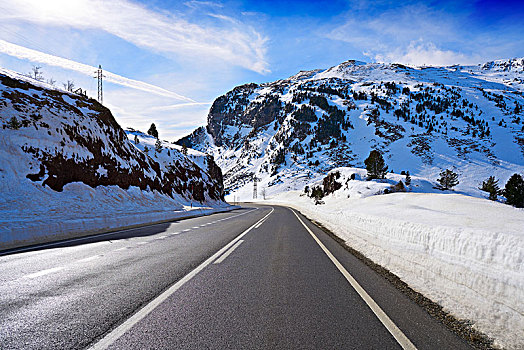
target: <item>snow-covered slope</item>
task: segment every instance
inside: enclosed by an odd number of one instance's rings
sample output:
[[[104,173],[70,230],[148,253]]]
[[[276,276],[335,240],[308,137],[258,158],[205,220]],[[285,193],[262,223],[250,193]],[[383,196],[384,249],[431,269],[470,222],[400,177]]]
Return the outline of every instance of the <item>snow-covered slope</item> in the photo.
[[[319,205],[302,191],[290,191],[267,197],[265,203],[281,203],[298,209],[310,218],[316,220],[334,232],[350,246],[395,274],[414,289],[439,304],[456,318],[471,321],[472,326],[494,339],[496,345],[509,349],[522,349],[524,345],[524,240],[524,210],[499,203],[464,195],[448,193],[434,193],[430,182],[422,178],[413,177],[410,192],[375,195],[406,179],[401,175],[388,173],[386,181],[365,181],[366,170],[350,168],[333,169],[331,179],[339,183],[340,188],[322,198],[323,204]],[[325,185],[326,181],[309,183],[309,188]]]
[[[480,182],[492,174],[504,183],[513,173],[524,171],[524,84],[523,59],[495,61],[476,66],[426,67],[408,67],[397,64],[368,64],[356,61],[348,61],[326,70],[303,71],[287,79],[259,85],[253,84],[242,85],[216,99],[209,112],[207,126],[182,139],[178,143],[214,155],[217,163],[223,169],[226,189],[232,192],[251,184],[254,175],[261,179],[260,184],[273,192],[289,189],[290,184],[295,189],[302,189],[305,183],[337,167],[364,167],[363,162],[372,149],[379,149],[384,155],[389,169],[398,172],[406,170],[413,174],[435,180],[443,168],[454,168],[459,174],[460,183],[457,190],[476,196],[482,195],[477,188]]]
[[[109,110],[93,99],[60,90],[4,70],[0,74],[0,239],[4,244],[20,241],[32,242],[40,235],[62,234],[72,231],[79,233],[137,224],[180,216],[192,202],[201,207],[214,207],[225,206],[222,194],[222,176],[218,167],[211,162],[195,162],[184,155],[175,147],[167,148],[165,144],[155,150],[154,144],[147,153],[128,139],[127,135],[117,123]],[[198,164],[207,166],[203,170]]]

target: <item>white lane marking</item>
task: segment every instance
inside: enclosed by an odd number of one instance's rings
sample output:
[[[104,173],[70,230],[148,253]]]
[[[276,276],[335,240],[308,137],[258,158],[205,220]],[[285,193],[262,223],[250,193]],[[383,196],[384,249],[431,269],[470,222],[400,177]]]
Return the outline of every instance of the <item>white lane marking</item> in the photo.
[[[181,233],[179,232],[174,232],[169,234],[173,235],[177,235]]]
[[[148,242],[140,242],[136,243],[138,245],[142,245],[150,243]]]
[[[265,220],[261,222],[254,228],[257,229],[267,220]]]
[[[200,226],[196,226],[192,227],[192,229],[198,229],[199,227]]]
[[[291,209],[297,218],[310,234],[321,248],[334,264],[350,284],[374,313],[381,322],[393,336],[403,349],[416,350],[416,348],[410,340],[406,336],[393,322],[374,300],[369,295],[335,257],[316,236],[302,220],[295,211]]]
[[[160,223],[151,224],[139,227],[124,229],[116,231],[104,233],[97,234],[90,236],[76,238],[55,242],[45,243],[33,246],[27,247],[17,248],[9,251],[9,253],[18,253],[36,249],[41,248],[57,246],[58,245],[72,242],[83,241],[94,238],[98,238],[110,235],[113,235],[125,232],[132,231],[159,225],[165,225],[165,221]],[[245,212],[228,218],[232,218],[247,214],[253,211],[258,210],[257,208]],[[180,218],[178,219],[174,218],[173,222],[184,220],[189,220],[192,218]],[[217,212],[212,214],[218,214]],[[201,217],[206,216],[205,214]],[[1,252],[0,256],[2,256]]]
[[[239,240],[236,244],[232,246],[232,247],[216,260],[213,264],[219,264],[225,260],[238,246],[243,243],[243,240]]]
[[[120,251],[128,249],[128,247],[121,247],[123,248],[119,248],[114,251]]]
[[[186,230],[182,230],[182,232],[187,232],[192,230],[190,229],[184,229]]]
[[[56,268],[52,268],[40,271],[35,273],[29,274],[23,277],[31,279],[39,277],[59,271],[65,268],[63,267],[54,267]]]
[[[93,256],[76,261],[79,262],[86,262],[94,260],[102,256],[98,255],[94,255],[96,256]]]
[[[165,238],[168,236],[165,235],[163,235],[156,238],[156,239],[160,240]]]
[[[106,349],[110,346],[137,323],[145,317],[169,297],[194,277],[201,271],[253,229],[255,225],[256,225],[270,215],[275,210],[272,208],[271,212],[251,226],[235,238],[193,270],[188,274],[146,305],[123,323],[105,336],[88,349],[93,350],[99,350]]]

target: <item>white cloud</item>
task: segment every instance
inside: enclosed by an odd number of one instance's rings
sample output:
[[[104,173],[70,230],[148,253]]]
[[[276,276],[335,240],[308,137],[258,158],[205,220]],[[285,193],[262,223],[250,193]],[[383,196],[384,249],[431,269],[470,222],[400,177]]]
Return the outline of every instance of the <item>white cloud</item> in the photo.
[[[394,62],[413,65],[443,65],[479,63],[484,59],[479,55],[468,52],[475,52],[474,48],[475,42],[469,39],[470,34],[461,25],[460,20],[452,15],[438,11],[421,4],[396,7],[374,16],[358,16],[348,13],[344,23],[329,31],[326,36],[331,39],[346,42],[361,50],[364,55],[380,62]],[[457,47],[459,47],[466,52],[458,52]]]
[[[143,48],[168,56],[194,57],[219,59],[235,65],[261,73],[269,72],[266,60],[266,39],[253,28],[239,21],[220,16],[213,18],[199,14],[201,25],[173,13],[154,11],[127,0],[18,0],[2,0],[0,7],[0,20],[23,21],[45,25],[71,27],[81,29],[95,29],[102,30]]]
[[[182,108],[197,106],[209,106],[214,102],[188,102],[190,103],[185,103],[169,105],[161,106],[155,106],[150,108],[151,111],[167,111],[174,110]]]
[[[415,66],[429,65],[434,66],[447,66],[460,63],[461,64],[477,64],[483,60],[477,56],[468,56],[461,53],[450,50],[444,50],[440,49],[434,44],[430,42],[428,43],[419,40],[417,41],[412,41],[407,48],[398,48],[389,52],[378,54],[366,53],[366,55],[374,58],[377,62],[398,63]]]
[[[10,43],[0,39],[0,52],[21,59],[25,59],[34,62],[38,62],[78,72],[89,76],[93,76],[97,68],[81,63],[60,57],[51,55]],[[108,71],[104,71],[104,80],[110,82],[123,86],[144,91],[158,95],[186,101],[193,103],[196,101],[176,93],[148,83],[124,77]]]
[[[209,104],[199,103],[181,103],[179,108],[154,108],[158,106],[169,106],[172,101],[168,98],[156,95],[152,95],[138,90],[120,89],[108,91],[104,97],[105,104],[112,112],[118,123],[124,128],[131,127],[145,132],[153,122],[157,125],[161,139],[173,141],[190,133],[199,126],[206,124],[207,117],[209,109]]]

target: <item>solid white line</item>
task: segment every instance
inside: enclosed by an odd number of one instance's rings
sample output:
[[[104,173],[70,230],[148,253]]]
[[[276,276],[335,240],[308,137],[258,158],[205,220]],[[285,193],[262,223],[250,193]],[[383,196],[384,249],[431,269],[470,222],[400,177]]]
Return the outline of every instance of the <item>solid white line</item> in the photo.
[[[193,270],[188,274],[146,305],[123,323],[105,336],[92,346],[89,348],[92,350],[106,349],[137,323],[146,316],[158,306],[206,267],[248,233],[261,221],[268,217],[274,210],[273,207],[271,212],[258,221],[243,232]]]
[[[239,240],[236,244],[232,246],[232,247],[216,260],[213,264],[219,264],[225,260],[238,246],[243,243],[243,240]]]
[[[65,267],[54,267],[56,268],[52,268],[44,270],[31,274],[24,276],[25,278],[29,278],[31,279],[39,277],[52,273],[62,270]]]
[[[325,253],[355,290],[375,314],[382,323],[393,336],[403,349],[416,350],[416,348],[406,336],[393,322],[374,300],[369,295],[334,256],[316,236],[301,219],[294,210],[292,210],[297,218],[310,234]]]

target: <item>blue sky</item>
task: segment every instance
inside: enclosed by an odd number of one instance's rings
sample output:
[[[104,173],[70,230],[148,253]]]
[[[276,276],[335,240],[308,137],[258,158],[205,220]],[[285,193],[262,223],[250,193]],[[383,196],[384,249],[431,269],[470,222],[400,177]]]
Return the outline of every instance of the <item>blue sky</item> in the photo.
[[[29,71],[34,64],[42,66],[45,78],[53,77],[60,84],[68,79],[74,80],[76,85],[88,89],[91,96],[96,96],[96,81],[90,77],[92,68],[101,64],[108,73],[105,89],[104,100],[122,126],[146,130],[151,122],[156,122],[162,138],[173,140],[190,132],[197,126],[204,125],[210,104],[215,98],[242,83],[271,81],[289,76],[301,70],[330,67],[348,59],[355,59],[371,62],[396,62],[415,65],[475,64],[489,60],[524,56],[524,1],[366,1],[263,1],[65,0],[3,0],[0,4],[0,66],[24,73]]]

